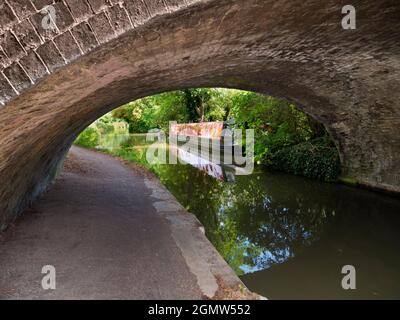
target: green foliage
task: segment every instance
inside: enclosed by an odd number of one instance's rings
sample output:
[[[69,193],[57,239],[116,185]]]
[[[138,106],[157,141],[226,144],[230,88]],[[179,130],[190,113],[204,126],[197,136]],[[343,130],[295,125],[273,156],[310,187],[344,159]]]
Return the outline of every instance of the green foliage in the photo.
[[[253,176],[238,176],[236,183],[225,183],[209,176],[194,167],[182,165],[149,165],[146,161],[146,149],[148,145],[143,135],[132,135],[129,139],[121,144],[120,148],[108,152],[129,161],[137,163],[154,172],[185,208],[197,216],[205,228],[208,238],[233,269],[241,276],[247,268],[265,269],[277,263],[281,263],[294,256],[305,246],[309,245],[316,239],[327,219],[332,214],[329,210],[331,197],[325,198],[326,192],[319,193],[326,185],[285,175],[255,172]],[[318,194],[319,201],[315,201],[314,197],[309,198],[309,194]],[[288,200],[295,205],[288,207]],[[288,180],[282,185],[282,177]]]
[[[283,100],[250,92],[238,91],[232,98],[232,104],[230,116],[235,119],[237,127],[244,129],[250,128],[255,130],[255,157],[257,162],[265,164],[270,164],[270,157],[277,151],[283,148],[303,142],[321,134],[325,131],[322,126],[318,124],[311,118],[293,105]]]
[[[184,96],[182,92],[179,91],[175,92],[170,92],[145,98],[129,103],[115,110],[111,113],[114,118],[126,121],[129,125],[129,133],[145,133],[152,129],[158,128],[167,131],[169,127],[169,121],[185,122],[189,120],[187,116],[184,104]]]
[[[327,181],[336,181],[340,173],[340,160],[337,150],[328,137],[323,137],[314,140],[305,142],[297,145],[285,148],[276,152],[272,157],[271,162],[274,169],[298,175],[302,175],[311,178]]]
[[[115,121],[114,118],[113,118],[109,116],[105,116],[96,121],[96,127],[99,131],[100,134],[110,134],[114,132],[114,127],[113,122]]]
[[[186,109],[190,122],[204,122],[206,119],[206,113],[210,107],[209,103],[211,99],[212,93],[212,89],[207,89],[201,88],[199,89],[190,89],[184,90],[184,95],[185,99],[184,101]]]
[[[95,126],[98,130],[101,135],[109,135],[114,133],[118,134],[122,134],[127,133],[126,130],[126,124],[125,122],[121,122],[119,119],[115,118],[110,114],[106,114],[95,122]]]
[[[167,132],[169,131],[169,121],[175,121],[179,123],[186,123],[191,121],[185,103],[185,97],[183,91],[174,91],[176,92],[165,93],[160,95],[154,96],[154,100],[157,107],[151,117],[149,117],[149,123],[152,123],[152,129],[157,128]]]
[[[96,127],[102,138],[115,132],[115,122],[122,121],[129,125],[129,133],[146,133],[153,129],[160,129],[168,133],[170,121],[175,121],[179,123],[189,123],[207,121],[223,121],[230,120],[229,123],[233,123],[232,128],[249,129],[254,129],[255,135],[255,159],[258,164],[263,164],[281,170],[327,180],[334,180],[339,157],[334,146],[329,147],[323,147],[313,142],[304,143],[327,134],[323,126],[289,102],[271,97],[251,92],[236,90],[199,88],[201,89],[189,89],[164,93],[141,99],[127,104],[117,109],[96,121]],[[95,133],[83,133],[86,139]],[[87,143],[93,147],[94,142]],[[298,144],[298,148],[290,148]]]
[[[258,175],[256,179],[245,177],[237,177],[236,183],[230,184],[211,178],[197,169],[181,165],[149,165],[146,160],[147,143],[144,134],[115,134],[115,122],[122,120],[128,124],[130,133],[146,133],[152,129],[158,128],[168,132],[170,120],[179,123],[234,120],[233,128],[255,129],[255,153],[257,162],[271,166],[274,169],[321,180],[335,181],[340,171],[340,162],[337,150],[320,124],[288,102],[250,92],[222,89],[192,89],[165,93],[141,99],[118,108],[109,115],[100,119],[80,135],[76,143],[88,148],[98,147],[111,154],[142,165],[157,174],[162,182],[190,212],[194,212],[205,227],[208,237],[230,265],[238,274],[242,274],[246,266],[252,268],[265,268],[285,261],[296,254],[303,246],[311,243],[325,223],[327,208],[318,202],[309,200],[308,195],[320,190],[313,187],[323,188],[324,184],[310,181],[311,187],[306,180],[284,175],[285,179],[294,179],[282,187],[282,175],[278,174],[275,184],[273,174]],[[296,204],[293,208],[287,208],[287,199],[292,197]]]
[[[186,89],[188,90],[169,92],[144,98],[127,104],[117,109],[112,112],[112,117],[126,121],[129,125],[129,129],[130,133],[144,133],[156,128],[168,132],[170,121],[175,121],[181,123],[224,120],[226,114],[220,90],[216,89]]]
[[[144,114],[146,111],[146,100],[140,100],[138,101],[132,102],[117,109],[112,112],[112,117],[116,119],[120,119],[126,121],[129,126],[129,133],[143,133],[148,131],[149,129],[145,119]]]
[[[87,148],[93,148],[97,147],[100,139],[100,134],[97,129],[92,127],[88,127],[79,135],[75,142],[76,145]]]

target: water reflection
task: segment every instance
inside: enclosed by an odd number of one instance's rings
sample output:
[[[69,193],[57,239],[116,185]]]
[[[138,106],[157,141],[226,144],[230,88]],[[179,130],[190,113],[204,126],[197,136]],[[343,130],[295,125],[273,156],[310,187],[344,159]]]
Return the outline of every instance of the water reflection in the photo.
[[[188,164],[206,173],[207,175],[212,177],[221,181],[225,181],[224,169],[221,165],[215,164],[208,160],[193,154],[193,153],[188,152],[183,149],[178,147],[177,152],[178,157],[183,163]]]
[[[400,260],[399,256],[400,236],[400,201],[374,193],[340,185],[328,184],[289,175],[264,171],[260,167],[250,176],[237,176],[234,183],[226,183],[224,179],[219,179],[220,174],[211,176],[193,166],[181,165],[157,165],[152,168],[160,178],[163,183],[188,210],[196,215],[205,227],[207,236],[233,269],[238,273],[249,288],[270,298],[400,298]],[[345,291],[340,287],[342,276],[341,269],[346,263],[356,266],[358,290],[351,292]],[[145,147],[138,147],[139,141],[131,137],[122,143],[121,148],[143,159]]]
[[[186,166],[156,166],[155,170],[160,177],[162,181],[188,210],[196,214],[205,226],[209,238],[238,274],[246,273],[268,268],[274,264],[281,263],[294,256],[299,250],[315,241],[323,230],[324,225],[334,213],[333,209],[328,208],[326,204],[309,201],[308,195],[317,192],[312,185],[307,188],[302,187],[303,192],[299,193],[294,190],[281,190],[278,186],[286,181],[276,181],[290,177],[269,175],[259,171],[250,176],[237,176],[235,184],[229,184],[213,179],[202,172]]]

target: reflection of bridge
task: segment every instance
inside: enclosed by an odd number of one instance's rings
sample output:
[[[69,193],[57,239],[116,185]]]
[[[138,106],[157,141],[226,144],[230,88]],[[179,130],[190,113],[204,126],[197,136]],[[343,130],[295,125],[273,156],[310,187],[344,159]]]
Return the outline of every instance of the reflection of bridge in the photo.
[[[197,153],[192,153],[178,147],[177,150],[177,154],[180,160],[187,164],[189,164],[198,169],[219,180],[224,181],[231,182],[235,181],[235,167],[226,165],[213,163],[211,159],[207,159],[203,158]]]
[[[177,154],[180,160],[197,168],[211,176],[219,180],[224,181],[231,182],[235,181],[235,176],[241,169],[236,165],[235,160],[242,157],[243,154],[241,145],[235,143],[233,132],[222,122],[204,122],[200,123],[172,124],[170,130],[170,144],[172,138],[177,144]]]

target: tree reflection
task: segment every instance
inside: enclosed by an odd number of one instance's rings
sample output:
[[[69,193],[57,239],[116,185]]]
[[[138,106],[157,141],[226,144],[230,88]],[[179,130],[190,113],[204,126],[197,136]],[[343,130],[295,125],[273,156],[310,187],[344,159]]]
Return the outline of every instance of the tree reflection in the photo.
[[[281,263],[294,256],[304,248],[309,245],[319,237],[327,221],[334,213],[328,197],[323,198],[324,193],[320,190],[322,185],[315,182],[304,184],[304,179],[294,178],[280,174],[271,174],[260,172],[250,176],[237,177],[236,183],[231,184],[218,181],[191,167],[182,165],[174,166],[163,165],[153,168],[166,186],[188,210],[196,215],[205,227],[208,238],[236,272],[240,274],[267,268],[274,264]],[[283,177],[291,181],[282,181]],[[319,201],[315,201],[317,193]]]
[[[327,184],[279,173],[273,173],[260,170],[249,176],[238,176],[235,183],[228,183],[212,178],[205,173],[189,165],[155,165],[150,168],[155,172],[163,183],[186,209],[197,216],[204,226],[209,239],[234,270],[240,275],[246,273],[268,268],[275,264],[282,263],[295,256],[305,248],[318,239],[328,221],[335,213],[334,208],[338,206],[337,200]],[[145,136],[132,135],[121,139],[116,143],[121,145],[111,152],[128,160],[144,164],[146,149]]]

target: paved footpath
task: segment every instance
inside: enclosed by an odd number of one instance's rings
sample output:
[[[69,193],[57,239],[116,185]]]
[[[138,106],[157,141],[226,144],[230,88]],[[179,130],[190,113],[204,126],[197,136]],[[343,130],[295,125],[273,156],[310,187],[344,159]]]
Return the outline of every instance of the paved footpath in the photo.
[[[18,219],[14,225],[0,235],[0,298],[7,299],[198,299],[226,294],[226,288],[239,288],[242,284],[206,239],[197,220],[185,211],[155,178],[108,155],[73,147],[70,152],[63,172],[49,192]],[[47,264],[56,268],[56,290],[46,290],[42,289],[42,268]]]

